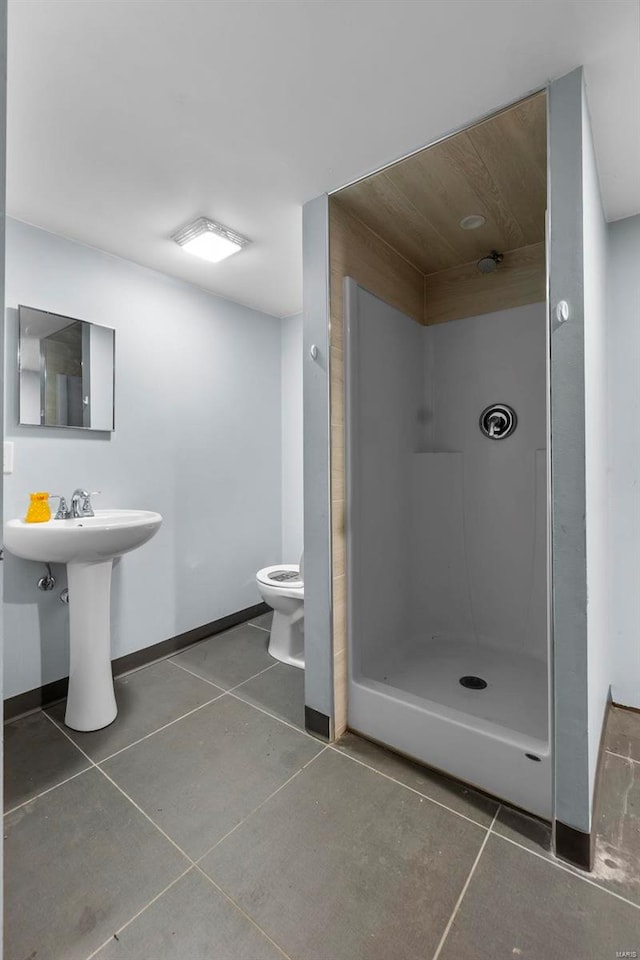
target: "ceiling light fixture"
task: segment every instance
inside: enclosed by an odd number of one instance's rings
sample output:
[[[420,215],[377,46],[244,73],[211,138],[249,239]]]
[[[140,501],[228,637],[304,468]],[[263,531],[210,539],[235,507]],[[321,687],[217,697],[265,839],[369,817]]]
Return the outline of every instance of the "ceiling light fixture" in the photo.
[[[187,252],[212,263],[216,263],[238,252],[251,241],[226,227],[204,217],[200,217],[177,232],[172,239]]]
[[[482,226],[486,223],[486,219],[484,216],[477,214],[474,214],[463,217],[459,222],[459,226],[464,230],[475,230]]]

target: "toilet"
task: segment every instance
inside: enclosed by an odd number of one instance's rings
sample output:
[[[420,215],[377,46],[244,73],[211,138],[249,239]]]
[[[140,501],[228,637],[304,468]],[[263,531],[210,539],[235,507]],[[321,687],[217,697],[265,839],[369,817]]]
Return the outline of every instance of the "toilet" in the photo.
[[[291,564],[281,564],[260,569],[256,576],[257,587],[263,599],[274,611],[268,648],[269,655],[282,662],[304,669],[304,601],[303,556],[299,565]]]

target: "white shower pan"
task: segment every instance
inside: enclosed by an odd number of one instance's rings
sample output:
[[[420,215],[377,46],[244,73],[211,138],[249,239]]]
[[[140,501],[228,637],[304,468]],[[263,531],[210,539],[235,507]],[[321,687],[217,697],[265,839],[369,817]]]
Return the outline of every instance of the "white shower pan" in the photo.
[[[438,641],[413,645],[400,654],[396,652],[367,670],[370,676],[352,678],[349,687],[349,727],[539,816],[549,820],[551,816],[551,768],[548,733],[546,664],[539,660],[464,641]],[[488,687],[478,690],[464,688],[459,680],[466,675],[484,679]]]

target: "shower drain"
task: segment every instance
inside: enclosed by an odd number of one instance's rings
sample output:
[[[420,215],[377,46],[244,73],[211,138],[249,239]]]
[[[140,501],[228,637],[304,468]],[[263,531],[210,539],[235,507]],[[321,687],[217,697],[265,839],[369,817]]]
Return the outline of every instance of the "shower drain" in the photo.
[[[487,682],[482,678],[475,676],[462,676],[459,681],[462,686],[469,689],[480,690],[487,688]]]

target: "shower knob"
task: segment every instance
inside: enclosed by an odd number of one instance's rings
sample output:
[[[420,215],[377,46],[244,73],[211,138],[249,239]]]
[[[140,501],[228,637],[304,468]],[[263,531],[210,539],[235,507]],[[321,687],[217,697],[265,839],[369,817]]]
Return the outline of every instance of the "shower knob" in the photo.
[[[505,439],[515,430],[517,423],[517,417],[514,409],[507,405],[503,404],[493,404],[484,409],[480,417],[479,424],[481,431],[487,438],[495,440]]]

